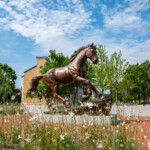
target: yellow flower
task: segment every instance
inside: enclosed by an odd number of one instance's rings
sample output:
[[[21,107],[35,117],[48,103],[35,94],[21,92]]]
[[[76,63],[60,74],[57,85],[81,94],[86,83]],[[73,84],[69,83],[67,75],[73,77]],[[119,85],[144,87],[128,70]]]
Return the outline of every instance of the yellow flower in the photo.
[[[148,146],[150,147],[150,139],[148,142]]]
[[[148,147],[150,150],[150,139],[148,142]]]

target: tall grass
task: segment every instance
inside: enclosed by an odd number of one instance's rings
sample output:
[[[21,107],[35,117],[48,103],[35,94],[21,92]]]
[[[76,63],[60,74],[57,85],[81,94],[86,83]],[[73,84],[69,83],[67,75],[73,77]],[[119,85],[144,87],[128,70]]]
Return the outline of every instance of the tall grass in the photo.
[[[50,122],[44,123],[36,121],[36,118],[31,114],[23,114],[9,115],[6,113],[7,115],[0,114],[0,149],[9,149],[28,150],[32,150],[34,149],[41,150],[96,150],[142,150],[147,149],[147,145],[141,144],[144,142],[144,138],[138,138],[139,127],[137,122],[131,125],[126,124],[124,120],[120,119],[121,120],[119,124],[115,126],[107,125],[84,125],[72,124],[58,123]]]
[[[18,114],[16,113],[22,114],[23,113],[23,109],[22,109],[21,105],[13,104],[15,103],[11,103],[9,104],[1,104],[0,107],[0,114],[5,115],[9,115]]]

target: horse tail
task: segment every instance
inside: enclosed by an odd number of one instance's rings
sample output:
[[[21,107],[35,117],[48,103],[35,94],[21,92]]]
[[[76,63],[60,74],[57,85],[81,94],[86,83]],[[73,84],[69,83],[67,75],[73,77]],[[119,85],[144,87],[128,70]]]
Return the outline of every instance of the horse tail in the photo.
[[[40,76],[36,76],[32,78],[32,86],[28,91],[29,94],[31,94],[31,93],[36,91],[37,89],[38,84],[40,79],[43,78],[43,75],[38,75]]]

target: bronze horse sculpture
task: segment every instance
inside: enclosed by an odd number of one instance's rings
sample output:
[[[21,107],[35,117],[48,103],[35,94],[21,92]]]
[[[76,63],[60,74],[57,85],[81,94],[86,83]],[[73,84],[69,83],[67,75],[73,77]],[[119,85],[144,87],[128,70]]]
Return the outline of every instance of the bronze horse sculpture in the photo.
[[[49,94],[52,92],[55,98],[59,100],[68,108],[70,107],[70,104],[63,98],[58,94],[58,88],[59,84],[65,85],[70,84],[74,82],[81,84],[83,84],[87,86],[87,95],[83,95],[82,97],[83,101],[85,101],[90,98],[91,94],[91,90],[92,90],[96,93],[98,97],[101,97],[102,95],[91,83],[86,77],[84,68],[84,65],[88,58],[92,61],[93,64],[97,64],[98,63],[98,59],[96,50],[96,46],[93,45],[93,44],[89,44],[91,45],[85,46],[80,48],[76,51],[74,53],[71,57],[70,62],[67,66],[57,68],[53,68],[49,70],[49,71],[42,75],[37,76],[32,79],[32,86],[28,91],[28,93],[31,93],[36,91],[39,81],[39,80],[43,78],[43,81],[44,83],[47,87],[46,97],[48,98]]]

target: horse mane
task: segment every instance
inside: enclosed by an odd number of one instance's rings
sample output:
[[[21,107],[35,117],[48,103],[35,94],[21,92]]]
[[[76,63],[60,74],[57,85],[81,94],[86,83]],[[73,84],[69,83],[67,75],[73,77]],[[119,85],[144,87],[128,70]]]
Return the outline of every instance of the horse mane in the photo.
[[[70,59],[70,63],[74,60],[77,55],[83,50],[88,47],[92,47],[96,48],[93,44],[93,42],[91,45],[85,46],[80,47],[79,49],[74,52]]]

